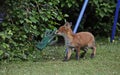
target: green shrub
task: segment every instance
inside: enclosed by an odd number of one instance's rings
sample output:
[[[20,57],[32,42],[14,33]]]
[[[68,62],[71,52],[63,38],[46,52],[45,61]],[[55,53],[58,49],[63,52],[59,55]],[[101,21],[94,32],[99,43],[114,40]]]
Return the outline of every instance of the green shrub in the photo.
[[[34,58],[36,51],[37,51],[35,47],[36,41],[41,40],[40,38],[44,33],[46,29],[52,29],[56,28],[57,25],[59,25],[58,21],[65,21],[65,17],[69,17],[68,16],[67,14],[63,14],[61,8],[60,10],[61,6],[63,8],[67,6],[65,5],[66,3],[68,8],[69,6],[69,8],[73,6],[72,4],[75,4],[75,1],[72,1],[66,0],[66,2],[58,0],[51,0],[47,1],[41,0],[8,0],[4,2],[4,9],[6,13],[4,14],[6,15],[3,22],[2,23],[0,27],[0,41],[1,39],[0,46],[0,54],[1,58],[0,59],[9,58],[8,60],[25,59],[25,60],[30,58],[28,57]]]
[[[92,32],[94,35],[101,36],[105,36],[109,37],[111,35],[111,31],[113,23],[114,13],[116,5],[115,7],[115,1],[101,0],[90,0],[88,5],[83,19],[81,24],[83,25],[80,26],[82,31],[83,30],[84,30]]]
[[[8,60],[14,60],[18,59],[27,60],[37,58],[36,53],[38,53],[37,49],[35,47],[36,41],[41,40],[40,38],[42,37],[46,29],[51,29],[51,30],[57,27],[59,27],[60,24],[64,24],[64,21],[73,21],[73,27],[75,23],[79,14],[81,8],[83,4],[83,0],[75,1],[77,0],[6,0],[3,5],[5,11],[5,16],[4,20],[0,26],[0,38],[1,42],[0,43],[0,59],[4,59],[8,58]],[[79,31],[84,30],[92,32],[97,35],[109,36],[111,31],[111,25],[112,27],[114,13],[115,7],[115,3],[114,1],[104,0],[90,0],[88,5],[80,27]],[[40,59],[42,56],[42,52],[40,52]],[[117,31],[119,31],[119,28],[117,28]],[[1,6],[0,9],[1,11]]]

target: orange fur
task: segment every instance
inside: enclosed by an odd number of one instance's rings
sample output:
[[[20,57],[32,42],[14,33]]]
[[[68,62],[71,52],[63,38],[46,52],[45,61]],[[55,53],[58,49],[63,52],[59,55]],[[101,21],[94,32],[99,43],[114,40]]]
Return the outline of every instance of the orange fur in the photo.
[[[96,49],[94,36],[89,32],[82,32],[76,33],[76,34],[72,32],[71,26],[70,23],[66,22],[64,25],[59,28],[56,32],[56,34],[64,37],[65,41],[65,45],[68,50],[67,54],[66,52],[65,60],[69,60],[71,55],[71,50],[74,49],[75,49],[76,53],[76,58],[79,59],[80,55],[80,50],[83,49],[84,53],[80,56],[84,57],[84,55],[85,55],[88,48],[91,48],[93,50],[91,54],[91,58],[92,56],[93,58],[96,53]]]

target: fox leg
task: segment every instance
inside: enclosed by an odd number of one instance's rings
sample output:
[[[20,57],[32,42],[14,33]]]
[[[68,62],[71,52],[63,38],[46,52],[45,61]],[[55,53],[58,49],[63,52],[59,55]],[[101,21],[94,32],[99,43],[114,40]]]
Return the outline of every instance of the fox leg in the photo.
[[[80,58],[84,58],[86,53],[87,53],[88,48],[87,47],[82,50],[85,51],[81,54]]]
[[[96,52],[96,47],[95,46],[93,47],[92,48],[91,58],[93,58],[95,56]]]
[[[68,50],[66,53],[65,57],[63,61],[66,61],[70,59],[71,55],[71,49],[69,47]]]
[[[76,59],[79,60],[80,56],[80,48],[79,46],[76,50]]]
[[[91,48],[92,50],[91,56],[89,57],[93,58],[95,56],[96,52],[96,48],[95,41],[93,41],[93,42],[88,44],[88,48]]]

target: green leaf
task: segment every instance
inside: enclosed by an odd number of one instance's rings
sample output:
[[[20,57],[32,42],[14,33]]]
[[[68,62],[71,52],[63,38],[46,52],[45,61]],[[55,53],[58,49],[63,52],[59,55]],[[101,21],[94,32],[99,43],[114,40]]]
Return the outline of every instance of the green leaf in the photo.
[[[4,43],[2,44],[3,48],[9,48],[9,44]]]
[[[69,15],[68,14],[64,14],[64,17],[69,17]]]
[[[12,31],[10,29],[8,32],[9,35],[13,35]]]
[[[62,19],[59,15],[57,18],[59,21],[62,20]]]
[[[69,9],[72,5],[71,3],[68,3],[68,4]]]
[[[27,38],[27,36],[26,35],[22,35],[23,38]]]
[[[62,2],[61,7],[64,7],[65,5],[65,3],[63,3]]]
[[[38,2],[43,2],[45,0],[38,0]]]
[[[29,19],[25,18],[27,19],[23,19],[28,23],[32,23]]]
[[[100,17],[102,17],[102,18],[106,15],[102,12],[99,13]]]
[[[36,23],[37,23],[38,20],[34,17],[30,17],[32,16],[28,17],[30,18],[31,22]]]
[[[20,23],[23,24],[24,22],[24,20],[20,20]]]
[[[0,55],[2,55],[4,53],[3,50],[0,50]]]

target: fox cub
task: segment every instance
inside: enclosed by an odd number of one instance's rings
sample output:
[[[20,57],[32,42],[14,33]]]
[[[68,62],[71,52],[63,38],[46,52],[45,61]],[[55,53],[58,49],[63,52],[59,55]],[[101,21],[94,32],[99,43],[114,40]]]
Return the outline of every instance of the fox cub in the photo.
[[[89,32],[85,32],[73,33],[72,29],[71,28],[72,25],[68,22],[67,21],[64,25],[59,28],[56,32],[56,34],[64,37],[65,43],[66,48],[68,49],[66,55],[65,54],[65,59],[64,60],[66,61],[70,59],[71,54],[71,50],[73,50],[74,49],[76,53],[76,58],[78,61],[80,57],[82,57],[84,57],[89,47],[90,48],[92,49],[91,58],[93,58],[95,56],[96,52],[95,40],[93,35]],[[85,51],[81,54],[81,56],[80,55],[80,50],[81,50]]]

